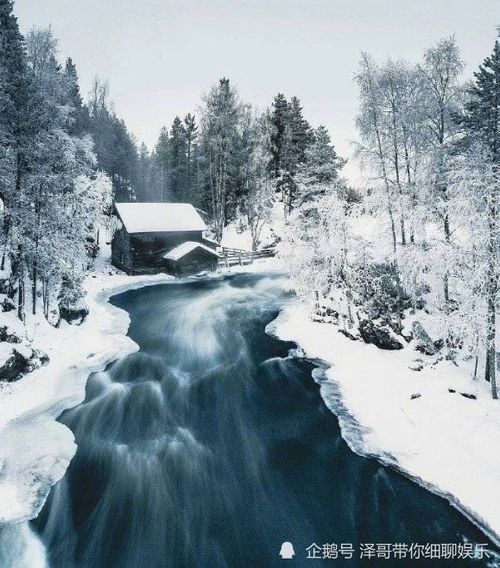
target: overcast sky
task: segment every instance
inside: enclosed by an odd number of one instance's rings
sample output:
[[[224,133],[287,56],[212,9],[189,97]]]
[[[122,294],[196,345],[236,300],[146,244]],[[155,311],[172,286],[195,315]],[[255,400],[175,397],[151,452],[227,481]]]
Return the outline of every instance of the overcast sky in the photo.
[[[227,76],[237,85],[242,98],[264,109],[277,92],[298,96],[302,101],[306,118],[315,126],[325,124],[329,129],[338,151],[347,158],[351,154],[350,140],[356,137],[354,122],[357,106],[357,94],[353,79],[361,51],[368,51],[380,62],[388,57],[418,60],[426,48],[445,36],[456,34],[470,77],[475,68],[491,51],[495,37],[495,26],[500,23],[500,0],[16,0],[16,10],[22,30],[51,24],[60,44],[61,58],[71,56],[77,65],[84,96],[88,92],[91,80],[96,74],[109,80],[116,110],[139,140],[152,147],[163,124],[170,124],[174,117],[197,109],[201,94],[220,77]],[[345,172],[353,178],[357,172],[352,160]]]

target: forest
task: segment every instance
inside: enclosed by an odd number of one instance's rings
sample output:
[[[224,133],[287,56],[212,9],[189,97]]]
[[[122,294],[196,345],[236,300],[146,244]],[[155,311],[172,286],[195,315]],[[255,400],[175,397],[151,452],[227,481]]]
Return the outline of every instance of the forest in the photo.
[[[354,187],[341,175],[345,160],[337,154],[328,129],[308,123],[299,97],[277,93],[264,111],[243,100],[230,78],[220,78],[200,96],[200,107],[183,117],[177,115],[170,125],[158,125],[159,137],[153,149],[138,141],[114,111],[107,82],[96,78],[88,95],[81,93],[76,65],[70,58],[62,61],[52,29],[34,29],[22,37],[11,0],[0,0],[0,194],[1,208],[0,263],[0,293],[6,294],[2,310],[15,310],[20,320],[39,312],[55,325],[62,310],[84,303],[82,281],[92,271],[103,230],[113,230],[112,201],[178,201],[191,203],[205,213],[215,237],[219,242],[228,223],[237,220],[251,232],[253,249],[258,249],[263,225],[273,223],[278,210],[286,227],[276,248],[291,276],[291,285],[299,296],[314,300],[315,318],[337,325],[340,331],[354,340],[360,339],[384,349],[400,349],[413,340],[419,350],[438,359],[473,361],[473,378],[490,382],[492,398],[497,398],[495,341],[498,292],[498,199],[500,152],[500,41],[468,82],[456,38],[448,37],[427,49],[418,63],[393,58],[379,63],[363,52],[355,79],[359,90],[356,155],[363,172],[363,182]]]

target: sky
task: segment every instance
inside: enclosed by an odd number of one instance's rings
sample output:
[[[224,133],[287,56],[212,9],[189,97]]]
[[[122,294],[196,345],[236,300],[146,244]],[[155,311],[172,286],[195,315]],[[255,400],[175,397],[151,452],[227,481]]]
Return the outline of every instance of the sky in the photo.
[[[219,78],[226,76],[236,85],[242,99],[264,110],[278,91],[302,100],[305,116],[313,126],[327,125],[338,152],[349,160],[344,173],[354,181],[360,173],[352,156],[352,142],[356,137],[355,118],[358,105],[357,89],[353,80],[362,51],[368,51],[379,63],[389,58],[419,61],[425,49],[444,37],[455,34],[466,65],[466,76],[470,77],[477,66],[491,52],[500,20],[500,0],[41,0],[15,0],[15,10],[24,33],[34,26],[51,26],[59,42],[61,60],[71,55],[79,72],[82,94],[86,96],[95,75],[108,80],[115,110],[138,139],[153,148],[162,125],[169,125],[177,114],[182,116],[199,108],[201,97]]]

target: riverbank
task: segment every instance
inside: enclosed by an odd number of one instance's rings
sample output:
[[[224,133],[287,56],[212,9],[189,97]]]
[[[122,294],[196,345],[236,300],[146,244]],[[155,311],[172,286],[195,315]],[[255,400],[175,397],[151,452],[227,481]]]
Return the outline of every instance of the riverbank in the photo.
[[[351,341],[339,333],[333,325],[313,322],[310,318],[310,307],[292,298],[266,330],[282,339],[294,341],[312,358],[324,361],[329,367],[321,380],[321,392],[329,408],[338,416],[344,438],[357,454],[372,456],[398,469],[428,489],[445,497],[484,531],[496,544],[500,544],[500,457],[492,451],[500,435],[500,415],[498,404],[491,400],[486,385],[474,384],[475,401],[459,394],[472,390],[467,371],[446,363],[417,372],[408,369],[417,354],[409,349],[397,352],[382,351],[370,345]],[[52,485],[62,477],[76,449],[72,432],[56,420],[63,410],[79,404],[84,399],[85,385],[89,374],[104,368],[111,360],[136,350],[136,344],[126,336],[129,324],[128,314],[112,306],[108,301],[111,296],[127,290],[170,281],[169,275],[131,277],[111,271],[104,271],[87,279],[87,300],[90,312],[83,326],[38,329],[39,345],[50,354],[50,364],[3,388],[0,395],[0,523],[17,522],[35,517],[42,506]],[[245,271],[281,270],[273,259],[245,267]],[[241,271],[241,267],[235,267],[231,272]]]
[[[86,302],[89,313],[82,325],[70,325],[63,321],[59,328],[52,327],[43,317],[32,318],[30,334],[32,345],[48,355],[50,363],[11,383],[0,383],[0,526],[32,519],[38,515],[52,486],[62,478],[76,450],[73,433],[57,419],[63,411],[81,403],[85,396],[85,388],[89,374],[102,370],[113,360],[137,350],[137,346],[127,335],[130,320],[128,314],[114,307],[108,300],[112,296],[128,290],[172,281],[173,277],[165,274],[146,276],[129,276],[113,268],[109,263],[109,250],[105,247],[97,260],[96,272],[89,275],[85,282]],[[4,323],[20,328],[16,315],[10,312]],[[258,263],[246,267],[246,271],[261,271],[263,266]],[[217,273],[213,277],[218,278],[221,274]]]
[[[297,343],[309,358],[323,361],[327,366],[323,377],[317,375],[323,397],[328,407],[338,416],[344,439],[357,454],[373,457],[397,469],[431,491],[444,497],[482,530],[500,547],[500,455],[495,449],[500,438],[500,403],[490,398],[488,384],[472,383],[467,368],[459,368],[447,361],[435,366],[425,366],[420,372],[409,369],[415,359],[425,357],[410,349],[387,352],[359,341],[353,341],[340,334],[335,326],[312,321],[310,317],[312,307],[292,298],[275,321],[268,325],[267,332],[279,338]],[[469,398],[461,394],[476,396]]]
[[[0,392],[0,524],[24,521],[36,517],[44,503],[51,487],[63,476],[76,450],[73,433],[65,426],[55,420],[63,411],[78,404],[84,399],[86,382],[91,373],[101,370],[114,359],[137,350],[137,345],[126,335],[129,324],[128,314],[112,306],[108,301],[111,296],[130,289],[171,281],[172,277],[166,275],[144,276],[128,276],[111,269],[105,269],[88,277],[85,284],[89,314],[83,324],[79,326],[62,323],[59,328],[54,328],[41,318],[36,321],[33,343],[49,356],[49,364],[30,373],[17,382],[2,384]]]

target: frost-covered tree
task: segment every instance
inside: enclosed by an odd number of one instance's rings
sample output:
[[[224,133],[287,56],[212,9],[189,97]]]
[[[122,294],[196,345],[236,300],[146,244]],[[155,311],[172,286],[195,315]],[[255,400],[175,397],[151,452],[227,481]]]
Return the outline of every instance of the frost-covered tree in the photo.
[[[498,191],[500,184],[500,41],[496,40],[491,56],[486,58],[475,74],[475,82],[470,91],[471,99],[466,106],[466,112],[463,122],[473,140],[478,136],[486,148],[489,162],[492,169],[493,179],[488,185],[485,196],[486,206],[485,210],[488,226],[487,237],[487,278],[486,282],[487,296],[486,366],[485,377],[491,384],[491,388],[493,399],[498,397],[496,381],[496,312],[499,274],[498,265]]]
[[[290,213],[296,203],[297,191],[296,176],[300,167],[306,161],[306,150],[312,140],[312,131],[310,126],[303,116],[303,111],[300,101],[297,97],[292,97],[289,102],[280,92],[274,99],[270,116],[272,131],[269,140],[270,161],[269,166],[275,180],[276,189],[281,195],[285,216]]]
[[[437,45],[425,51],[423,64],[419,67],[424,100],[426,157],[425,162],[425,180],[428,202],[431,213],[442,225],[444,240],[441,250],[445,256],[452,253],[452,246],[453,220],[450,215],[448,186],[446,182],[450,160],[455,151],[454,146],[458,129],[456,118],[462,106],[462,87],[460,79],[464,66],[454,37],[439,41]],[[443,278],[444,302],[450,303],[450,287],[449,274],[445,270]],[[449,259],[443,257],[443,264],[449,264]]]
[[[238,131],[239,123],[242,113],[242,105],[235,89],[227,78],[222,78],[204,97],[201,118],[201,134],[205,168],[209,191],[214,230],[216,239],[220,241],[227,218],[228,197],[234,188],[232,182],[235,166],[235,144],[238,138]]]
[[[263,227],[270,221],[274,202],[274,186],[272,177],[268,167],[270,158],[269,149],[270,123],[267,113],[259,117],[254,117],[253,112],[247,111],[248,126],[245,133],[247,144],[246,148],[247,158],[242,164],[242,177],[244,181],[244,195],[242,208],[245,213],[252,240],[252,250],[256,251],[259,246]]]
[[[367,53],[363,53],[361,57],[360,68],[356,78],[360,93],[360,110],[356,121],[360,134],[361,142],[358,146],[357,151],[363,162],[374,171],[375,182],[381,182],[383,194],[382,203],[389,219],[393,254],[395,259],[397,248],[397,240],[396,217],[394,208],[395,196],[394,185],[391,181],[389,167],[390,151],[384,126],[383,101],[383,92],[380,77],[380,70]]]
[[[330,135],[326,127],[320,125],[312,134],[312,141],[305,150],[304,157],[304,161],[299,168],[297,177],[298,193],[297,201],[299,205],[308,201],[313,201],[325,193],[328,186],[339,178],[339,172],[345,163],[343,159],[338,156],[332,143]]]

